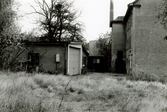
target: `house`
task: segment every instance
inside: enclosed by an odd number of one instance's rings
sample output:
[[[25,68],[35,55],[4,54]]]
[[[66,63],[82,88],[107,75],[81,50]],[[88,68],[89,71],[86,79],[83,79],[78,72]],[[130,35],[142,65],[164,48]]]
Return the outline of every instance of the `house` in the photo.
[[[157,17],[159,12],[160,11],[155,9],[162,3],[163,3],[163,0],[137,0],[127,5],[129,6],[124,17],[119,17],[111,22],[110,26],[112,27],[112,68],[114,68],[116,72],[116,66],[120,66],[121,68],[122,64],[121,63],[117,63],[118,65],[115,64],[117,60],[122,60],[122,62],[125,62],[127,75],[128,74],[136,74],[136,75],[141,73],[148,74],[155,74],[161,76],[167,75],[167,43],[164,39],[167,35],[167,33],[163,26],[160,23]],[[118,57],[122,57],[120,58],[118,59]]]
[[[88,56],[88,71],[91,72],[104,72],[108,71],[107,68],[107,58],[104,56],[99,56],[101,55],[97,56],[98,55],[94,56]]]
[[[93,72],[107,72],[111,71],[111,51],[110,53],[111,48],[110,43],[111,43],[111,39],[110,35],[104,35],[108,37],[103,38],[100,38],[100,40],[93,40],[89,42],[89,49],[88,64],[88,71]]]
[[[51,73],[61,73],[70,75],[74,75],[78,74],[85,73],[87,69],[87,59],[88,55],[89,55],[87,51],[82,45],[82,43],[78,42],[63,42],[59,43],[43,42],[28,42],[27,44],[26,42],[27,48],[27,50],[18,58],[21,60],[28,60],[29,62],[28,66],[29,65],[26,69],[29,71],[29,70],[38,71],[38,69],[42,68],[43,70],[43,71]]]

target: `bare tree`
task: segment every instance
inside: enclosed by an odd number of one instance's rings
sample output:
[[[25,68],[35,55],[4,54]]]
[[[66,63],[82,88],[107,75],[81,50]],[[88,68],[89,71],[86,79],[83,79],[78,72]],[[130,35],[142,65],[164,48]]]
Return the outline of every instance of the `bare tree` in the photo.
[[[57,42],[64,41],[84,41],[84,39],[82,35],[82,26],[81,22],[78,22],[77,19],[79,16],[78,14],[77,16],[77,11],[73,9],[73,2],[69,2],[66,0],[50,0],[50,3],[47,3],[46,0],[35,1],[39,7],[41,9],[39,10],[33,6],[32,7],[34,10],[36,14],[40,15],[40,19],[39,22],[45,32],[43,39],[49,41],[59,41]]]

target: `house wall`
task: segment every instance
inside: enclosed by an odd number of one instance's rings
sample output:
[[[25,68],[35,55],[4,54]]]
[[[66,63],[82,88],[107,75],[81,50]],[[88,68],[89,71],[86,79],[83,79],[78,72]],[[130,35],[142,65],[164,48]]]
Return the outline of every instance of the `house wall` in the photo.
[[[67,55],[66,51],[67,52],[65,47],[63,45],[61,46],[37,46],[33,49],[31,49],[27,50],[23,53],[21,54],[23,55],[20,55],[19,59],[23,59],[26,60],[28,56],[28,53],[32,50],[33,50],[33,53],[40,53],[38,54],[42,57],[39,59],[39,63],[43,68],[45,72],[50,72],[55,73],[57,71],[59,73],[66,74],[66,68],[65,64],[66,65],[67,56],[66,53]],[[56,54],[59,54],[60,56],[60,62],[56,63]]]
[[[53,72],[57,71],[59,73],[64,73],[65,65],[65,59],[66,61],[65,56],[65,47],[63,46],[47,46],[49,47],[43,46],[44,47],[40,46],[42,47],[37,47],[34,51],[34,52],[39,53],[40,53],[41,56],[42,54],[42,53],[46,52],[42,57],[40,60],[40,64],[42,64],[42,65],[45,70],[45,71],[49,71]],[[60,62],[56,63],[55,60],[56,62],[56,54],[59,54],[60,56]]]
[[[119,51],[123,51],[124,58],[125,60],[125,51],[126,47],[124,46],[126,46],[126,42],[124,41],[126,41],[125,34],[124,24],[122,23],[112,23],[112,37],[111,35],[112,39],[112,58],[111,56],[112,60],[111,62],[112,70],[113,71],[115,71],[115,63],[117,56],[117,52]]]
[[[128,21],[127,21],[125,26],[126,34],[126,66],[127,74],[132,74],[132,38],[133,32],[132,28],[133,24],[132,17],[133,16],[131,11]]]
[[[167,33],[164,29],[163,26],[160,25],[156,16],[158,15],[158,11],[155,10],[158,5],[158,4],[162,3],[158,0],[138,0],[140,1],[135,4],[141,4],[141,7],[134,7],[133,10],[133,15],[132,19],[133,23],[134,21],[132,29],[133,33],[132,38],[132,51],[133,55],[132,60],[133,60],[132,65],[133,68],[132,69],[133,74],[137,74],[141,72],[147,73],[148,74],[167,75],[167,51],[166,46],[167,48],[167,42],[163,40],[165,39],[164,38],[167,34]]]

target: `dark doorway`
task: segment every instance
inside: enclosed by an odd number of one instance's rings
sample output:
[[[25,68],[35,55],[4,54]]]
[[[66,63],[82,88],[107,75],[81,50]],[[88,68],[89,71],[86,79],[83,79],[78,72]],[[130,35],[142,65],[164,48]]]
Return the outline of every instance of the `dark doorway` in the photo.
[[[117,53],[117,57],[120,59],[123,59],[123,51],[118,51]]]
[[[117,51],[117,56],[115,64],[115,72],[118,73],[126,73],[126,69],[125,62],[123,59],[123,51]]]
[[[30,72],[35,71],[35,67],[39,65],[39,53],[28,53],[28,64],[27,71]]]

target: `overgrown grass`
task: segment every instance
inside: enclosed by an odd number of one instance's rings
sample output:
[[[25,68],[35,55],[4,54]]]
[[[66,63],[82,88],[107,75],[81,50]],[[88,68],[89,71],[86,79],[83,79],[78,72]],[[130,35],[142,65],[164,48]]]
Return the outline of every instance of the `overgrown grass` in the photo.
[[[152,81],[157,82],[166,83],[167,81],[167,76],[164,74],[157,75],[153,73],[151,74],[141,71],[138,71],[136,74],[130,75],[127,76],[128,79],[138,81],[143,81],[154,82]]]
[[[126,80],[126,78],[117,79],[113,76],[109,74],[105,75],[96,73],[92,75],[91,74],[82,76],[72,76],[74,77],[59,75],[53,76],[55,75],[39,74],[29,74],[22,72],[18,73],[14,73],[8,72],[9,73],[0,72],[0,112],[167,112],[167,85],[159,82],[135,81]]]

